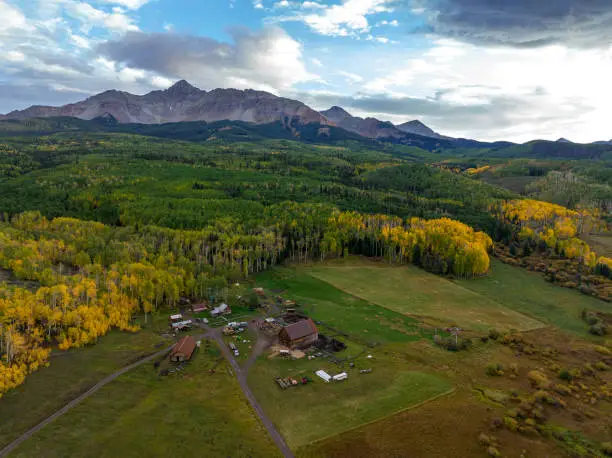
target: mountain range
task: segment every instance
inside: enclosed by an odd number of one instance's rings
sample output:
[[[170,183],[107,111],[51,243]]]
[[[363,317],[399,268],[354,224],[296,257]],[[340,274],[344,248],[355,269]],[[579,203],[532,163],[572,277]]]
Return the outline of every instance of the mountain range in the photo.
[[[276,96],[263,91],[228,89],[200,90],[182,79],[166,90],[157,90],[144,95],[137,95],[115,90],[106,91],[79,102],[58,107],[46,106],[33,106],[23,110],[11,112],[5,115],[0,115],[0,119],[11,119],[22,120],[31,118],[70,117],[86,120],[90,120],[110,115],[120,123],[153,124],[200,121],[208,122],[223,121],[239,121],[257,124],[268,124],[278,122],[286,126],[297,126],[311,124],[317,124],[321,126],[335,126],[370,139],[384,139],[393,141],[410,143],[410,134],[434,139],[451,140],[434,131],[417,120],[398,125],[372,118],[354,117],[345,110],[336,106],[324,111],[318,112],[299,101]]]
[[[335,106],[319,112],[299,101],[277,96],[265,91],[228,89],[200,90],[183,79],[165,90],[156,90],[141,96],[115,90],[106,91],[79,102],[56,107],[35,105],[23,110],[17,110],[0,116],[0,120],[28,120],[34,118],[75,118],[79,120],[96,120],[115,130],[127,130],[120,125],[131,125],[130,129],[151,132],[159,132],[161,128],[153,127],[176,123],[203,123],[234,122],[243,123],[238,128],[252,133],[254,129],[261,133],[262,128],[248,126],[271,126],[267,131],[273,131],[275,136],[313,140],[320,138],[328,140],[341,139],[358,139],[388,142],[415,146],[431,151],[449,148],[504,148],[516,145],[509,142],[483,142],[440,135],[417,119],[398,125],[371,117],[365,118],[353,116],[341,107]],[[172,131],[194,129],[192,125],[183,127],[172,126]],[[555,142],[547,143],[578,145],[562,138]],[[612,140],[593,143],[597,145],[612,145]]]

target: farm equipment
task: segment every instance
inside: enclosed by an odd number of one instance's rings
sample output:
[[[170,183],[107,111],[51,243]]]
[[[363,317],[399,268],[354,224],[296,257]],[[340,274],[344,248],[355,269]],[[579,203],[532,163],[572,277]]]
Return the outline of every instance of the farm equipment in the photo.
[[[288,377],[284,378],[278,376],[275,380],[278,385],[284,390],[290,387],[301,385],[305,385],[313,381],[307,377],[301,377],[297,379],[292,377]]]

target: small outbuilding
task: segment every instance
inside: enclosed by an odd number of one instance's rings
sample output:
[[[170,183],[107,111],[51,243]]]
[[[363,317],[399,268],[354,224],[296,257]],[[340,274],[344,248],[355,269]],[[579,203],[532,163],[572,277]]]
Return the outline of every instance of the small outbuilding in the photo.
[[[190,360],[193,353],[195,349],[197,344],[195,339],[191,336],[185,336],[176,343],[172,349],[170,353],[170,360],[176,362],[180,362]]]
[[[218,316],[231,314],[231,309],[228,304],[224,303],[222,303],[217,307],[210,311],[211,315],[211,316],[215,317]]]
[[[208,307],[206,303],[198,303],[200,304],[196,304],[192,305],[192,312],[195,313],[200,313],[205,311],[208,310]]]
[[[281,330],[279,334],[279,339],[282,344],[293,349],[296,348],[305,348],[314,344],[318,339],[318,331],[316,326],[312,319],[304,319],[288,325]]]

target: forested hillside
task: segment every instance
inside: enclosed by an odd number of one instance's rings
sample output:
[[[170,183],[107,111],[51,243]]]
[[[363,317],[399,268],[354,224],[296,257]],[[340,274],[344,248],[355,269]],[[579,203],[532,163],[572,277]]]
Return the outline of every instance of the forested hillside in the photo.
[[[583,249],[579,237],[583,223],[576,211],[542,205],[543,218],[526,211],[534,205],[515,192],[485,181],[483,174],[491,172],[500,159],[473,160],[409,147],[366,143],[343,138],[324,145],[285,139],[236,140],[218,135],[203,142],[172,140],[128,133],[66,132],[72,120],[58,126],[33,121],[33,126],[49,134],[7,135],[0,143],[0,264],[16,281],[3,287],[0,302],[0,394],[22,382],[25,376],[47,362],[50,349],[55,345],[63,349],[91,344],[112,328],[134,330],[133,315],[174,307],[182,296],[197,299],[228,293],[227,285],[283,261],[314,261],[354,254],[383,258],[396,264],[412,263],[434,273],[468,279],[488,273],[493,241],[530,247],[542,242],[543,248],[572,259],[580,257],[587,268],[608,275],[611,261]],[[554,180],[557,163],[537,174],[538,179]],[[608,186],[593,170],[583,169],[584,178]],[[591,207],[589,222],[600,221],[602,204]],[[546,182],[531,184],[541,190]]]

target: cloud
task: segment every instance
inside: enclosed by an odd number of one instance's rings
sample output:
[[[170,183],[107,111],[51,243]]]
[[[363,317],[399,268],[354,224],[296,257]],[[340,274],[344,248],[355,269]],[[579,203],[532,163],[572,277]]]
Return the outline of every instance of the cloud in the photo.
[[[559,110],[557,101],[535,93],[518,96],[509,96],[499,93],[478,103],[466,104],[455,103],[461,91],[475,89],[467,87],[445,92],[439,92],[430,98],[406,97],[392,97],[386,94],[357,94],[350,96],[335,94],[329,92],[305,93],[297,95],[317,109],[324,109],[334,105],[342,106],[355,116],[369,116],[384,120],[389,120],[397,124],[415,119],[419,119],[443,134],[459,137],[468,137],[492,141],[501,139],[519,141],[526,141],[539,137],[557,138],[553,130],[568,132],[572,130],[573,120],[591,107],[576,99],[567,99],[564,110]]]
[[[311,58],[311,61],[315,66],[320,68],[323,67],[323,64],[319,59],[315,58]]]
[[[299,21],[305,23],[310,29],[319,34],[330,36],[356,36],[360,34],[369,32],[371,27],[367,17],[374,14],[393,11],[389,5],[393,3],[393,0],[343,0],[341,4],[336,4],[329,6],[314,2],[305,2],[291,15],[271,19],[279,22]],[[304,12],[305,9],[317,9],[317,12]]]
[[[119,7],[114,7],[111,13],[95,8],[87,3],[77,2],[79,3],[67,3],[66,10],[69,15],[81,22],[81,29],[86,32],[90,31],[94,27],[103,27],[109,30],[122,33],[130,31],[136,31],[140,29],[134,24],[134,20],[130,17]]]
[[[138,9],[149,2],[151,0],[102,0],[106,3],[124,6],[125,7],[133,10],[137,10]]]
[[[359,75],[352,73],[344,71],[338,71],[337,73],[345,78],[347,82],[352,83],[359,83],[363,82],[364,78]]]
[[[128,33],[124,37],[101,44],[96,50],[109,59],[132,68],[139,68],[154,72],[167,77],[187,79],[205,88],[224,86],[242,88],[256,88],[277,92],[300,82],[311,80],[316,77],[308,73],[303,63],[301,45],[279,28],[271,27],[255,33],[243,28],[230,30],[234,44],[223,43],[209,38],[175,34],[145,33],[140,32]]]
[[[22,12],[18,8],[14,7],[3,0],[0,0],[0,18],[2,18],[0,21],[0,37],[6,32],[12,30],[26,27],[27,28],[29,27],[27,23],[26,18]]]
[[[557,44],[581,48],[608,48],[612,42],[612,2],[608,0],[558,0],[550,1],[528,0],[496,1],[486,0],[407,0],[427,14],[429,21],[428,31],[436,34],[474,43],[489,45],[502,45],[523,48],[533,48]]]

